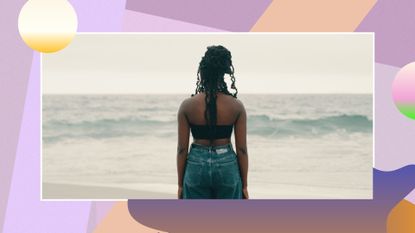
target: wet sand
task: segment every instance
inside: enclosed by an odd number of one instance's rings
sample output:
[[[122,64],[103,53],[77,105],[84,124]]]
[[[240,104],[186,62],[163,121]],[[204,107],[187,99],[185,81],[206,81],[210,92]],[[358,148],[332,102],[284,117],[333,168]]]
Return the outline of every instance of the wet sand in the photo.
[[[100,186],[81,185],[65,184],[43,183],[43,191],[42,200],[49,199],[175,199],[176,195],[166,193],[145,191],[129,189]]]

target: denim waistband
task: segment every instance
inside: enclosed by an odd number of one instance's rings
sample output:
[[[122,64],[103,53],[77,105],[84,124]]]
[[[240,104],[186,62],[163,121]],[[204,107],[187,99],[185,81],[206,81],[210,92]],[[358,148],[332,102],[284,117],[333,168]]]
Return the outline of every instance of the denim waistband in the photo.
[[[192,143],[191,146],[188,157],[188,160],[193,161],[200,161],[198,162],[208,161],[225,162],[234,160],[236,157],[236,155],[234,151],[231,143],[225,144],[226,145],[210,146]]]
[[[214,152],[217,154],[223,154],[228,152],[233,151],[232,144],[230,143],[224,145],[210,146],[193,143],[190,146],[191,149],[201,150],[203,151],[210,152]]]

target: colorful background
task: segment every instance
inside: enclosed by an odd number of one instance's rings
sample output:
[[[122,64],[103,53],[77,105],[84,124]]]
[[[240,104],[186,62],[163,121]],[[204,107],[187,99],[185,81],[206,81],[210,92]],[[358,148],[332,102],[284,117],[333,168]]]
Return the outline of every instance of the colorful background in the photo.
[[[276,232],[295,233],[299,232],[408,233],[415,233],[415,155],[414,150],[415,122],[399,113],[392,100],[392,84],[399,69],[415,60],[415,0],[346,1],[316,0],[312,1],[286,0],[267,0],[245,1],[230,0],[192,1],[178,0],[174,1],[160,0],[145,1],[121,0],[104,1],[94,0],[69,0],[78,15],[78,32],[120,32],[169,31],[173,32],[242,31],[328,31],[332,32],[347,31],[374,31],[376,44],[375,87],[375,139],[374,200],[285,200],[229,201],[149,201],[131,200],[127,202],[83,201],[40,201],[40,87],[39,54],[26,46],[18,34],[17,25],[18,14],[25,1],[15,0],[0,3],[1,57],[0,70],[0,228],[5,233],[24,232],[159,232],[150,228],[171,232]]]

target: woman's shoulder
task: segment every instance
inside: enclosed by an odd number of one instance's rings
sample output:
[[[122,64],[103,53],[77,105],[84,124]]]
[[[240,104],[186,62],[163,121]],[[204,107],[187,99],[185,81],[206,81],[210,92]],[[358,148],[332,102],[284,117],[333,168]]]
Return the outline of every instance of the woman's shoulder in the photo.
[[[243,102],[239,99],[237,99],[235,98],[236,105],[239,112],[244,112],[245,110],[245,108]]]
[[[181,102],[180,106],[183,107],[187,105],[192,101],[192,97],[188,97],[184,99],[181,101]]]
[[[189,107],[190,106],[195,103],[196,100],[197,102],[198,96],[199,95],[201,94],[195,94],[197,95],[193,95],[182,100],[180,107],[180,108],[184,109]]]
[[[243,104],[241,100],[231,95],[227,94],[223,94],[223,97],[229,102],[238,107],[243,107]]]
[[[243,102],[239,99],[235,98],[235,100],[236,104],[240,106],[240,107],[244,107],[244,106]]]

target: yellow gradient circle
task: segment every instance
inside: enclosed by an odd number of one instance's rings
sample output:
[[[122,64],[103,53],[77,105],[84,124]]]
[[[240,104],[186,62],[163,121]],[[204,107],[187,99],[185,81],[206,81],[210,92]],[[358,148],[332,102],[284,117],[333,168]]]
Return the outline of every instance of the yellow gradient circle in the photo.
[[[66,0],[29,0],[21,9],[18,20],[18,26],[19,32],[24,42],[31,48],[40,52],[49,53],[58,51],[66,47],[71,42],[77,31],[77,16],[75,11],[71,4]]]

